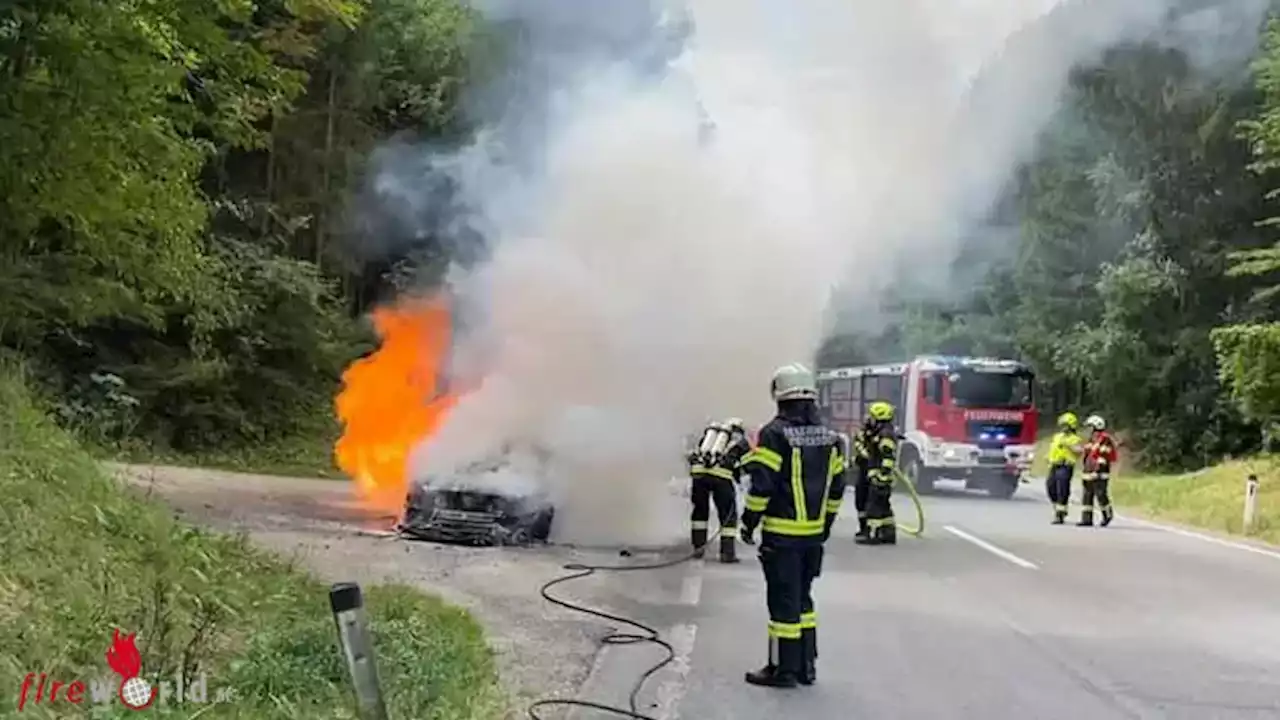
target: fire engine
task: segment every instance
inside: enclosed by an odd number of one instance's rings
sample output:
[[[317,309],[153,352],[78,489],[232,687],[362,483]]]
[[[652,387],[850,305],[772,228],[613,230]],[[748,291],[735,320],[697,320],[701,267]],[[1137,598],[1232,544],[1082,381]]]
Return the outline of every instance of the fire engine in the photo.
[[[1027,365],[1013,360],[923,355],[905,363],[826,369],[818,371],[819,404],[826,422],[835,429],[853,436],[863,423],[870,403],[883,400],[895,405],[901,441],[898,463],[907,479],[921,492],[930,492],[938,479],[963,480],[966,488],[981,488],[1000,498],[1012,497],[1031,462],[1037,429],[1037,413],[1033,405],[1034,375]]]

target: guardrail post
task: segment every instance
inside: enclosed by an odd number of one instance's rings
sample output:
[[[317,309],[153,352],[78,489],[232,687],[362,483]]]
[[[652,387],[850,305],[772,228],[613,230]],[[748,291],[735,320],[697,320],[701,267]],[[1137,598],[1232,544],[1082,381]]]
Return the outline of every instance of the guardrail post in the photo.
[[[1242,527],[1243,531],[1247,533],[1251,531],[1255,522],[1257,499],[1259,488],[1259,481],[1256,475],[1250,474],[1246,480],[1243,519]]]
[[[339,640],[354,688],[358,716],[363,720],[389,720],[379,683],[375,665],[371,636],[368,630],[360,587],[355,583],[337,583],[330,588],[330,601],[337,628]]]

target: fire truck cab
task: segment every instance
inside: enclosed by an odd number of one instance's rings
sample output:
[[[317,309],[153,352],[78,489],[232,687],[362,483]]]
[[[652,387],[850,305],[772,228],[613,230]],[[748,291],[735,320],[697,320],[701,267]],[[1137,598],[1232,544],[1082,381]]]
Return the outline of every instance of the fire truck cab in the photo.
[[[1037,428],[1037,412],[1033,406],[1034,376],[1028,365],[1012,360],[942,356],[922,356],[905,363],[829,369],[818,371],[819,403],[825,419],[833,428],[853,436],[864,422],[868,406],[877,400],[895,404],[899,431],[902,436],[898,462],[908,480],[921,492],[931,491],[938,479],[962,480],[967,488],[984,489],[996,497],[1012,498],[1032,460]]]

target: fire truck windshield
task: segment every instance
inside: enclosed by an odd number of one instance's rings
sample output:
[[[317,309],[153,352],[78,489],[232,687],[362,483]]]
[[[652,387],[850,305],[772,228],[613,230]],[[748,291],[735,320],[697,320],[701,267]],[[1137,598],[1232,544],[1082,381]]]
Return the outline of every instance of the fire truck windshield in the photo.
[[[959,407],[990,408],[1007,408],[1026,407],[1032,405],[1032,376],[1027,373],[1012,374],[987,372],[963,371],[950,375],[951,395],[954,404]]]

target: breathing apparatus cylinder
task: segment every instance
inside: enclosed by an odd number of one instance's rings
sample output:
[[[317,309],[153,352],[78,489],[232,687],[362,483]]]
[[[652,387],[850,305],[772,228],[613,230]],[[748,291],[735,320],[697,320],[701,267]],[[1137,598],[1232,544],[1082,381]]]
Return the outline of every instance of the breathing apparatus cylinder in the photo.
[[[729,428],[719,422],[708,425],[704,432],[698,451],[705,460],[710,461],[718,457],[727,449],[730,438]]]

